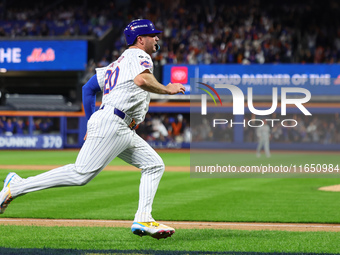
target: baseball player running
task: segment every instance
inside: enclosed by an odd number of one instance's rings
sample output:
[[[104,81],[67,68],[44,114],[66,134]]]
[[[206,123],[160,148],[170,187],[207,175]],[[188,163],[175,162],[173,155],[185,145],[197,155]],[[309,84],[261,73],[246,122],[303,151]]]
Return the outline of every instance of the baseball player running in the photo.
[[[74,164],[66,165],[26,179],[21,178],[15,173],[9,173],[5,180],[4,186],[0,194],[0,213],[4,213],[8,205],[14,198],[27,193],[54,187],[85,185],[104,169],[117,156],[130,164],[141,169],[141,177],[139,191],[139,204],[131,229],[133,233],[140,236],[149,235],[157,239],[170,237],[175,231],[172,227],[157,223],[151,215],[153,200],[165,167],[161,158],[134,130],[137,125],[144,120],[150,100],[149,92],[172,95],[185,92],[184,85],[177,83],[169,84],[165,86],[159,83],[153,75],[153,63],[150,55],[159,49],[158,36],[162,31],[156,30],[152,22],[145,19],[133,20],[125,29],[124,33],[128,47],[117,60],[106,67],[96,69],[96,73],[83,87],[83,103],[88,120],[87,129],[87,137]],[[103,91],[102,103],[98,111],[94,112],[96,91]]]

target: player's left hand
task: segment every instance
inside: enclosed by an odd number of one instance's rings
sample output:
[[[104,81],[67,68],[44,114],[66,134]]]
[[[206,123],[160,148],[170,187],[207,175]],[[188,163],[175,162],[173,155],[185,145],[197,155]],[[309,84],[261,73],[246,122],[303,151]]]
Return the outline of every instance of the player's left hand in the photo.
[[[182,84],[178,83],[170,83],[166,86],[168,89],[168,94],[173,95],[179,93],[180,93],[184,94],[185,92],[185,88]]]

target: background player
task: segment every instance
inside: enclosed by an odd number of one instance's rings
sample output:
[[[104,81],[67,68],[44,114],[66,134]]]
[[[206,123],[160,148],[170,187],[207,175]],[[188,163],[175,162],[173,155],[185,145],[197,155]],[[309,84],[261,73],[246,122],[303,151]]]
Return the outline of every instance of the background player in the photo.
[[[263,120],[264,124],[261,127],[257,128],[256,133],[258,140],[258,144],[256,152],[257,157],[260,157],[262,148],[263,148],[266,156],[268,157],[272,156],[270,154],[270,141],[271,133],[269,125],[268,125],[266,120]]]
[[[143,121],[148,109],[150,98],[149,92],[161,94],[171,94],[184,93],[185,89],[183,85],[178,83],[163,85],[156,80],[153,74],[153,63],[150,55],[159,49],[157,35],[162,31],[156,30],[152,22],[142,19],[133,21],[125,28],[124,33],[128,47],[117,60],[106,67],[96,69],[96,74],[83,86],[83,102],[86,114],[89,119],[87,126],[87,137],[84,144],[79,153],[75,163],[51,170],[42,174],[24,179],[20,178],[17,174],[11,173],[6,177],[4,187],[0,194],[0,213],[3,213],[13,198],[31,192],[53,187],[83,185],[89,182],[117,156],[128,163],[141,169],[141,176],[139,192],[139,203],[133,224],[131,228],[133,233],[141,236],[149,235],[155,238],[167,238],[176,231],[172,228],[156,222],[151,215],[154,197],[164,170],[164,163],[160,157],[134,130],[136,126]],[[103,90],[103,97],[100,109],[94,113],[96,91]]]

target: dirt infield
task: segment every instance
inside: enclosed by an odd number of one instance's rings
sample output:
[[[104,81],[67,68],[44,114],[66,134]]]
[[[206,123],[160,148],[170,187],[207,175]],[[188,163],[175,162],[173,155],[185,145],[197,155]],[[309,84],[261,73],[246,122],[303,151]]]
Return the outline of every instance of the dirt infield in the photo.
[[[335,185],[323,187],[319,188],[319,190],[325,191],[340,192],[340,183],[339,185]]]
[[[303,224],[301,223],[262,223],[240,222],[196,222],[174,221],[164,221],[160,222],[178,229],[224,229],[247,230],[265,230],[288,231],[325,231],[340,232],[340,224],[330,224],[308,223]],[[0,225],[11,225],[34,226],[67,226],[90,227],[131,227],[132,221],[114,220],[92,220],[70,219],[31,219],[19,218],[0,218]]]

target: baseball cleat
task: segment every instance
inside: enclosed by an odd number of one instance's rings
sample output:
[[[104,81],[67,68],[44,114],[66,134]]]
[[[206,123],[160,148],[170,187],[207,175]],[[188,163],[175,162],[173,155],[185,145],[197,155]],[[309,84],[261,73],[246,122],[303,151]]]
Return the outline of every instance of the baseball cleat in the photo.
[[[142,237],[143,236],[148,235],[154,238],[159,239],[170,237],[175,233],[175,229],[174,229],[163,224],[162,224],[155,222],[133,222],[131,229],[133,233]]]
[[[10,183],[15,179],[22,179],[15,173],[9,173],[6,178],[4,182],[4,186],[0,193],[0,214],[3,214],[9,204],[13,199],[10,190]]]

